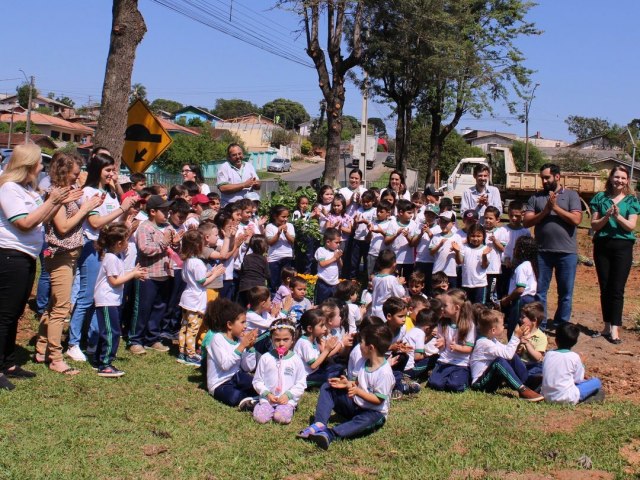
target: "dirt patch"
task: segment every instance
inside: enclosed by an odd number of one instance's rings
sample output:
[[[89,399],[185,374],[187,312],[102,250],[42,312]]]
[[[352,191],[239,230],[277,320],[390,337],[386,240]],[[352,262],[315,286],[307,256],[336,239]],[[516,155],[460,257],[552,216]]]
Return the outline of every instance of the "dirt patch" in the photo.
[[[549,411],[545,414],[543,422],[537,422],[537,428],[546,433],[556,432],[563,433],[570,433],[574,431],[581,425],[588,421],[599,420],[609,418],[614,414],[608,411],[595,411],[589,408],[580,407],[570,411],[566,410]]]
[[[547,473],[541,473],[529,472],[519,473],[495,472],[495,476],[492,472],[492,478],[500,478],[504,480],[610,480],[614,478],[614,474],[600,470],[576,470],[564,469],[562,470],[554,470]]]
[[[634,439],[629,443],[625,445],[620,448],[620,454],[625,460],[629,465],[625,470],[625,473],[630,474],[640,474],[640,439]]]

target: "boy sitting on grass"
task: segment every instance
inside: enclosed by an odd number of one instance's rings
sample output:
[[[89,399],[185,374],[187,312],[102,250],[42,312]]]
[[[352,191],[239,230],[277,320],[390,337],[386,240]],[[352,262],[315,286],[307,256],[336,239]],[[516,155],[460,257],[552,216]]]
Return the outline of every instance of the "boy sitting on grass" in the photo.
[[[527,386],[534,389],[539,387],[542,377],[542,364],[548,343],[547,336],[538,328],[545,317],[544,308],[541,302],[533,302],[524,306],[521,311],[520,323],[524,329],[528,330],[528,334],[520,336],[520,343],[517,352],[528,371],[528,375]]]

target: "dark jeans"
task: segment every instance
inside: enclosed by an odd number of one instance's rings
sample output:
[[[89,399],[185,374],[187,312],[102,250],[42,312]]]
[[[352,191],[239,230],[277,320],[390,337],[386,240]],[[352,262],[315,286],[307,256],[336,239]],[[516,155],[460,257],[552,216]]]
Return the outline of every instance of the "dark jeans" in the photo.
[[[384,425],[385,421],[385,415],[377,411],[364,409],[356,405],[353,399],[349,397],[347,389],[333,389],[327,382],[321,387],[314,417],[315,421],[327,425],[329,421],[332,411],[334,411],[346,419],[347,421],[337,425],[328,430],[332,440],[336,437],[343,438],[348,438],[372,431]]]
[[[452,276],[454,277],[449,276],[448,279],[449,285],[449,289],[453,289],[458,287],[459,283],[458,282],[458,277],[456,276]]]
[[[36,304],[37,314],[40,315],[45,311],[49,303],[51,291],[51,285],[49,272],[44,267],[44,257],[42,251],[39,256],[40,266],[41,266],[36,293]],[[45,242],[43,249],[47,248],[47,244]]]
[[[415,269],[424,273],[425,277],[425,287],[423,291],[427,296],[432,297],[432,282],[433,262],[426,263],[422,262],[417,262],[415,265]]]
[[[318,277],[316,284],[315,291],[315,296],[314,294],[315,299],[314,304],[319,305],[326,299],[331,297],[335,294],[336,286],[334,285],[330,285]]]
[[[314,258],[314,253],[318,247],[318,241],[311,236],[301,235],[296,238],[295,255],[295,266],[297,273],[310,274],[315,273],[316,267],[315,269],[316,262]],[[301,245],[304,245],[305,251],[302,251]]]
[[[510,361],[503,358],[496,358],[480,377],[471,385],[472,389],[492,393],[496,391],[501,386],[504,380],[512,388],[516,390],[520,389],[527,380],[528,376],[528,372],[526,367],[518,355],[515,355]]]
[[[24,311],[35,280],[36,268],[36,259],[22,252],[11,249],[0,249],[0,370],[12,367],[16,364],[15,351],[18,322]]]
[[[502,265],[502,273],[498,276],[497,289],[496,294],[497,292],[497,298],[500,299],[511,293],[508,291],[511,277],[513,272],[513,268],[509,268]]]
[[[407,286],[409,282],[409,278],[413,272],[414,268],[414,264],[397,264],[396,266],[396,270],[398,273],[398,277],[404,277],[406,281]]]
[[[522,295],[519,299],[515,300],[505,313],[507,314],[505,315],[507,322],[507,335],[508,339],[510,339],[518,324],[519,323],[521,311],[524,306],[535,301],[537,299],[533,296],[529,295]]]
[[[235,282],[232,278],[231,280],[223,280],[223,286],[220,290],[219,296],[231,300],[233,300],[235,295]]]
[[[134,345],[150,346],[160,340],[161,326],[167,307],[167,301],[171,292],[171,286],[168,280],[158,280],[148,279],[144,281],[138,281],[139,294],[138,305],[138,315],[132,319],[131,329],[129,337],[129,344]]]
[[[594,243],[593,255],[600,288],[600,299],[603,321],[616,326],[621,326],[624,300],[624,291],[632,262],[634,241],[630,240],[595,238]]]
[[[557,285],[558,301],[558,306],[554,318],[554,324],[558,325],[563,322],[569,322],[571,318],[572,297],[577,265],[577,254],[571,253],[539,252],[538,257],[537,295],[545,307],[546,318],[548,318],[548,314],[546,310],[547,302],[547,294],[554,269],[555,271],[555,277]],[[546,327],[546,322],[542,327]]]
[[[108,307],[96,307],[96,313],[98,321],[99,335],[95,356],[97,366],[110,366],[116,355],[119,345],[121,331],[119,309],[117,306],[110,306]]]
[[[414,367],[411,369],[404,371],[404,374],[408,375],[410,378],[419,382],[425,380],[428,376],[429,372],[433,370],[439,357],[439,353],[426,357],[421,360],[415,362]]]
[[[284,267],[292,266],[293,260],[290,256],[276,261],[270,262],[268,264],[270,275],[270,288],[272,295],[275,294],[282,282],[281,279],[281,272]]]
[[[369,243],[365,240],[359,240],[353,239],[352,242],[351,253],[350,270],[347,278],[352,279],[358,279],[361,261],[364,265],[364,271],[367,272],[367,260],[369,249]]]
[[[186,287],[186,283],[182,277],[182,270],[177,268],[174,272],[174,277],[168,281],[171,283],[171,294],[168,303],[161,330],[165,334],[174,334],[180,330],[182,315],[182,310],[179,304],[181,296]]]
[[[466,291],[467,295],[467,299],[472,303],[479,303],[483,304],[485,299],[485,293],[488,287],[463,287],[464,291]]]
[[[446,364],[438,362],[431,375],[428,382],[428,386],[436,390],[451,392],[463,392],[469,384],[470,371],[468,367],[459,366],[450,364]]]
[[[497,295],[498,289],[498,285],[499,279],[501,274],[487,274],[487,286],[485,290],[485,297],[483,303],[487,305],[491,305],[492,289],[492,285],[495,281],[494,295]],[[503,298],[501,297],[495,296],[494,298]]]
[[[253,377],[240,369],[232,378],[215,388],[213,395],[215,399],[229,406],[234,407],[238,406],[243,398],[255,396],[257,395],[252,385]]]
[[[333,360],[325,360],[325,362],[313,372],[307,375],[307,382],[308,388],[315,387],[322,385],[330,378],[339,377],[342,373],[344,369],[343,365],[337,363],[333,363]]]

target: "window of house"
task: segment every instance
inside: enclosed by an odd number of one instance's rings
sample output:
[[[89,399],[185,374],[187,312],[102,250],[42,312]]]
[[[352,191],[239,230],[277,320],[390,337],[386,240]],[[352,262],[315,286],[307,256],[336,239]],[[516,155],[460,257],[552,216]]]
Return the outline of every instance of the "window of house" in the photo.
[[[54,139],[59,139],[60,137],[60,132],[53,130],[51,130],[51,134],[50,136]]]
[[[71,139],[71,135],[68,133],[62,133],[62,140],[65,141],[70,141]]]

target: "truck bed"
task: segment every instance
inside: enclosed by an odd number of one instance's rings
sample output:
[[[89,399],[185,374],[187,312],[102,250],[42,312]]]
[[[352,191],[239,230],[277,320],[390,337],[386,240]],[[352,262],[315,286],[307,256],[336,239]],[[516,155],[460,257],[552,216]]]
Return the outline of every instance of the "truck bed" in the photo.
[[[560,184],[566,188],[574,190],[584,197],[590,197],[599,192],[604,191],[608,172],[577,173],[571,172],[562,173],[560,179]],[[542,182],[538,172],[516,172],[507,174],[507,181],[506,190],[513,192],[528,192],[532,193],[543,189]]]

